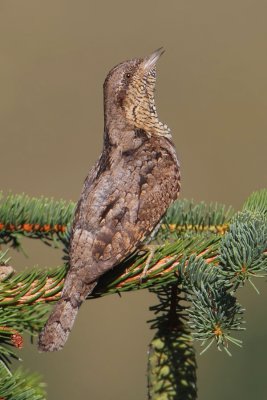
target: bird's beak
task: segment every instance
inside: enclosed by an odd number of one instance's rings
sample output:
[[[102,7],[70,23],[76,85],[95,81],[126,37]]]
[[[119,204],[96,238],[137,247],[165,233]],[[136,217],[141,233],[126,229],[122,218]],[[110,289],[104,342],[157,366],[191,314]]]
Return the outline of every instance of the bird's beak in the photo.
[[[150,70],[154,68],[157,62],[160,57],[165,51],[163,48],[163,46],[155,51],[150,55],[144,58],[143,67],[143,68],[145,72],[149,72]]]

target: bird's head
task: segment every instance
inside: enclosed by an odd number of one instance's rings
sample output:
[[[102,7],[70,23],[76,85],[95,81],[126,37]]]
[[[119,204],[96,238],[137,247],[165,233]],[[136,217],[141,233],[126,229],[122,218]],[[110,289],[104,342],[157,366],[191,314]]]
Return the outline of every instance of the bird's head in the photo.
[[[109,73],[104,83],[104,92],[105,114],[106,121],[111,118],[113,119],[124,119],[128,125],[136,129],[143,129],[149,137],[154,134],[159,135],[168,135],[170,131],[167,126],[162,123],[158,120],[154,97],[156,78],[156,63],[164,51],[162,47],[146,57],[134,59],[121,63],[113,68]]]

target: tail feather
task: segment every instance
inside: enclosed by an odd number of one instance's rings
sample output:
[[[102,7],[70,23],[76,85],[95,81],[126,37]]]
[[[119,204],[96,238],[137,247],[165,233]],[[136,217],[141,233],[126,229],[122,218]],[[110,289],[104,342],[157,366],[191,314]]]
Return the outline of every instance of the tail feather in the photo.
[[[79,309],[83,301],[81,298],[78,300],[74,298],[64,296],[58,301],[47,322],[44,327],[39,336],[38,347],[40,351],[44,352],[61,350],[65,344],[68,338],[70,332],[72,328]],[[94,281],[87,289],[87,295],[91,293],[96,284]]]

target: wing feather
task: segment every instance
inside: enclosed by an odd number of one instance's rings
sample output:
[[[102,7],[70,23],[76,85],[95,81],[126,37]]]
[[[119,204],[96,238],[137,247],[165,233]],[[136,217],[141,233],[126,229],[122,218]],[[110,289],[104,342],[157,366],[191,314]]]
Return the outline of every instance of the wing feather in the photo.
[[[88,272],[88,279],[93,281],[127,257],[132,252],[147,238],[164,214],[171,203],[177,198],[180,188],[179,164],[172,144],[168,141],[164,148],[160,141],[147,141],[134,155],[130,153],[122,156],[116,164],[110,162],[111,168],[101,172],[97,180],[91,177],[97,175],[93,171],[86,180],[80,201],[76,212],[71,243],[70,259],[71,268],[86,268]]]

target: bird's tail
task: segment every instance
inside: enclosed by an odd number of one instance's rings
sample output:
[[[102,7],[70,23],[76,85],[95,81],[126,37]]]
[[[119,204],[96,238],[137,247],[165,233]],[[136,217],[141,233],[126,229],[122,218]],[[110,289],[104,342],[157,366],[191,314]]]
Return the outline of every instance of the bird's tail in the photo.
[[[86,295],[82,298],[78,295],[77,299],[77,293],[73,296],[64,296],[64,292],[61,299],[57,303],[54,308],[47,322],[44,327],[39,336],[39,340],[38,345],[39,350],[44,352],[61,350],[65,344],[68,338],[70,332],[72,328],[77,314],[80,306],[87,295],[91,293],[97,282],[92,282],[86,289]]]

